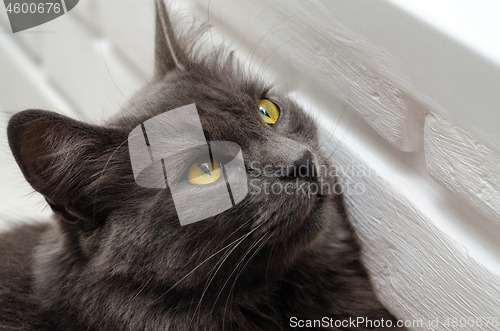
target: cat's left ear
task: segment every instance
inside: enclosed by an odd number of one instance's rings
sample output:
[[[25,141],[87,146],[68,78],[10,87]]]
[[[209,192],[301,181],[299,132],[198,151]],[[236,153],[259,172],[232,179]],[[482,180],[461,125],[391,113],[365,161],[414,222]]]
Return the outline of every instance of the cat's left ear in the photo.
[[[164,77],[169,72],[177,69],[181,70],[185,69],[183,64],[185,57],[182,48],[177,38],[174,33],[173,29],[165,4],[163,0],[155,0],[156,22],[155,45],[155,77],[160,78]]]
[[[113,130],[89,125],[52,112],[37,110],[27,110],[16,114],[10,119],[7,130],[9,143],[13,154],[26,179],[33,188],[44,196],[54,212],[62,216],[65,221],[72,223],[82,221],[90,226],[98,217],[102,218],[102,210],[98,209],[96,215],[95,196],[92,186],[104,166],[106,159],[106,153],[112,146]]]

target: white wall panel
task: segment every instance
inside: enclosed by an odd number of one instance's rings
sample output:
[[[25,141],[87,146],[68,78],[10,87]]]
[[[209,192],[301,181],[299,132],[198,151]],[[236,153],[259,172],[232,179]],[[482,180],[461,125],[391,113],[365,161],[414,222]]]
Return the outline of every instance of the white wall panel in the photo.
[[[109,40],[99,38],[95,31],[90,30],[87,26],[74,19],[71,15],[76,15],[81,5],[77,5],[72,11],[59,18],[44,24],[46,28],[55,32],[44,35],[45,45],[42,58],[43,68],[54,84],[76,104],[79,112],[92,121],[99,121],[109,116],[119,110],[120,106],[127,102],[127,97],[139,88],[142,81],[115,52]]]
[[[97,21],[102,32],[106,39],[111,40],[116,48],[123,56],[129,60],[131,65],[140,72],[141,78],[147,79],[153,74],[154,44],[154,5],[153,1],[138,1],[108,0],[97,2],[96,7],[98,17]]]
[[[489,318],[500,316],[500,237],[500,223],[495,226],[482,221],[482,215],[472,208],[453,199],[451,193],[435,184],[425,181],[405,155],[394,153],[386,146],[377,143],[377,139],[364,123],[359,121],[349,127],[345,136],[345,128],[340,128],[324,146],[327,152],[335,151],[331,160],[337,166],[344,185],[347,209],[363,245],[364,258],[379,296],[395,315],[406,321],[423,321],[411,330],[452,331],[461,329],[452,324],[453,319],[471,319],[475,322],[465,326],[462,330],[497,330],[494,324],[476,323],[476,319],[484,322]],[[327,133],[336,123],[323,122],[323,126]]]
[[[425,116],[425,156],[427,168],[434,179],[467,201],[478,210],[482,212],[495,223],[500,224],[500,156],[457,126],[438,115],[430,113]]]

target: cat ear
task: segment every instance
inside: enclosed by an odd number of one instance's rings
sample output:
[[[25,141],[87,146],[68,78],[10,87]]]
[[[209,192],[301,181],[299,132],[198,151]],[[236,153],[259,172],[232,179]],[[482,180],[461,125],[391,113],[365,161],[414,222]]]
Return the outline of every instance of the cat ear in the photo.
[[[156,20],[155,51],[155,77],[164,77],[169,72],[176,69],[183,69],[183,66],[180,61],[180,56],[182,53],[177,39],[174,34],[172,26],[163,0],[155,0]]]
[[[16,114],[10,119],[7,130],[9,143],[13,154],[26,179],[33,188],[44,196],[55,213],[60,214],[67,222],[76,222],[83,220],[88,223],[95,220],[95,201],[91,201],[94,196],[88,193],[88,188],[96,174],[103,170],[102,159],[111,144],[110,138],[114,134],[107,129],[91,126],[51,112],[39,110],[27,110]]]

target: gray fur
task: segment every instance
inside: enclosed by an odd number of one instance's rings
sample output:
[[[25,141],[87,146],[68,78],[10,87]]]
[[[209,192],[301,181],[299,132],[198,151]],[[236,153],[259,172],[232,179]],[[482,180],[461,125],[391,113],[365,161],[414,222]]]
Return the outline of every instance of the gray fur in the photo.
[[[342,197],[330,190],[319,194],[299,190],[293,194],[250,194],[237,206],[207,220],[181,227],[168,189],[149,189],[138,186],[133,177],[127,145],[127,136],[131,130],[145,120],[168,110],[191,103],[196,103],[207,140],[237,142],[242,148],[249,178],[254,184],[253,190],[275,183],[287,183],[295,187],[311,181],[336,183],[335,173],[326,172],[307,177],[298,174],[269,177],[262,175],[264,165],[276,170],[284,166],[294,166],[306,156],[312,159],[317,168],[333,169],[329,161],[320,153],[315,123],[292,100],[272,90],[270,85],[245,73],[223,50],[204,58],[195,52],[197,35],[175,37],[164,4],[158,1],[155,76],[106,127],[87,125],[48,111],[28,110],[14,115],[9,122],[8,132],[11,149],[28,182],[45,197],[56,215],[53,224],[23,226],[0,236],[0,330],[289,330],[289,317],[315,319],[327,316],[337,319],[362,316],[372,319],[394,319],[376,298],[365,270],[360,261],[360,247],[344,211]],[[280,105],[282,113],[277,123],[269,127],[258,115],[258,100],[265,97]]]

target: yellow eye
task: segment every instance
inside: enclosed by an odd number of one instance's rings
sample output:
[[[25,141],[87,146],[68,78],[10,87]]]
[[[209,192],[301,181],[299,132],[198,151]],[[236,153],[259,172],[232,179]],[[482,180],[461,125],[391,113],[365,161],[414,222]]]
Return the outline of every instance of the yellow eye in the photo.
[[[259,104],[259,112],[262,119],[267,123],[271,125],[275,123],[277,120],[280,114],[278,107],[272,102],[268,100],[264,99],[260,99]]]
[[[222,173],[221,168],[219,163],[209,159],[205,160],[202,160],[193,164],[189,170],[187,176],[188,181],[193,184],[198,185],[208,184],[213,182],[220,178]]]

